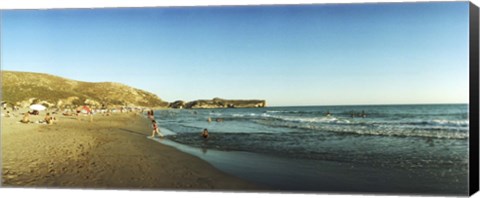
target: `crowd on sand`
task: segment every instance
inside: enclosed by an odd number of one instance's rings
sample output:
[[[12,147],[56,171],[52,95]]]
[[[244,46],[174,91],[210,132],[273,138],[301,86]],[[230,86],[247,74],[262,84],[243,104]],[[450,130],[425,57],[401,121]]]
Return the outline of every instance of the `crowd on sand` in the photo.
[[[49,125],[53,124],[58,121],[57,115],[76,117],[77,121],[81,116],[88,116],[90,122],[94,121],[93,120],[93,115],[109,116],[116,113],[125,113],[130,112],[141,113],[142,115],[146,112],[148,118],[151,122],[152,126],[152,139],[156,134],[161,138],[165,137],[161,132],[157,122],[155,119],[154,111],[152,109],[135,107],[125,107],[105,109],[106,108],[99,109],[95,108],[91,108],[86,105],[80,106],[76,108],[67,108],[63,109],[59,108],[55,108],[42,110],[45,112],[44,116],[40,115],[40,110],[28,109],[21,113],[22,109],[26,108],[20,108],[16,106],[8,107],[6,105],[2,105],[3,109],[1,116],[7,118],[16,118],[21,117],[21,119],[17,122],[25,124],[45,124]],[[200,136],[206,139],[209,135],[208,129],[205,128],[200,134]],[[214,120],[217,122],[223,122],[223,118],[218,118]],[[207,121],[210,122],[213,120],[209,117]]]
[[[106,108],[98,109],[100,108],[91,108],[87,105],[79,106],[76,108],[50,108],[52,109],[47,108],[44,110],[29,109],[23,110],[26,108],[19,108],[18,106],[14,106],[8,107],[5,103],[2,106],[3,112],[2,110],[1,116],[7,118],[17,118],[21,117],[18,123],[29,124],[46,124],[51,125],[58,121],[57,115],[69,116],[76,117],[77,121],[81,116],[88,116],[91,123],[93,120],[93,115],[109,116],[114,113],[124,113],[131,112],[142,113],[150,110],[146,108],[132,107],[123,107],[106,109]],[[45,116],[41,116],[41,110],[45,112]],[[25,111],[22,113],[21,111]]]

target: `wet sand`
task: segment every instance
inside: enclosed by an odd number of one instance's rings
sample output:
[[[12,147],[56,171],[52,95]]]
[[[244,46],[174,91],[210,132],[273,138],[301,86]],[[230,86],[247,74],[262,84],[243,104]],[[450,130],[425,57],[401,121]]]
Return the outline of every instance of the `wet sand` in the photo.
[[[151,133],[149,121],[144,117],[134,113],[114,114],[110,116],[94,115],[92,123],[86,116],[80,116],[79,120],[75,117],[61,116],[57,115],[58,121],[52,125],[32,123],[28,124],[19,123],[21,116],[7,118],[1,117],[2,186],[7,187],[33,187],[66,188],[125,189],[157,189],[214,190],[259,191],[260,187],[219,171],[203,160],[147,138]],[[31,121],[42,120],[45,112],[38,116],[31,116]]]

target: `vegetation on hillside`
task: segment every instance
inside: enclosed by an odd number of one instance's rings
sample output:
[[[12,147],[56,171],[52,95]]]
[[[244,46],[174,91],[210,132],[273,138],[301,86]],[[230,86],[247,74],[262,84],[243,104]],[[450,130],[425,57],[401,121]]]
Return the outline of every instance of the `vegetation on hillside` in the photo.
[[[102,107],[119,106],[131,106],[154,107],[165,107],[169,104],[154,94],[118,83],[106,82],[96,83],[77,81],[47,74],[25,72],[1,71],[2,81],[2,100],[8,103],[22,106],[29,105],[32,103],[39,102],[53,106],[61,107],[64,106],[76,106],[86,104]]]

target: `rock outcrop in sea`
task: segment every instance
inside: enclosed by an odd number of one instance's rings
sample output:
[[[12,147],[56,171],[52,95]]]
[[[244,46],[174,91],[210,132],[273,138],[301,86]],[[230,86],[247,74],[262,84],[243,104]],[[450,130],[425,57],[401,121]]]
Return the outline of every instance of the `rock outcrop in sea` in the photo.
[[[204,109],[213,108],[256,108],[265,107],[266,105],[266,101],[264,100],[231,100],[218,98],[214,98],[210,100],[196,100],[188,102],[187,102],[180,100],[174,102],[169,104],[169,107],[174,108],[180,108],[195,109],[206,108]]]

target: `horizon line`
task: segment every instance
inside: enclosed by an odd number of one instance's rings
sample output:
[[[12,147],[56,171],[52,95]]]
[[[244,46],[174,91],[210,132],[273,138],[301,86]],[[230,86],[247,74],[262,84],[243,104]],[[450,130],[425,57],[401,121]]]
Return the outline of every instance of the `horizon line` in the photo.
[[[336,106],[393,106],[412,105],[468,105],[471,103],[467,102],[459,102],[457,103],[394,103],[388,104],[390,103],[376,104],[327,104],[323,105],[319,104],[303,105],[279,105],[265,106],[268,107],[301,107],[326,106],[324,107],[333,106],[331,107]]]

